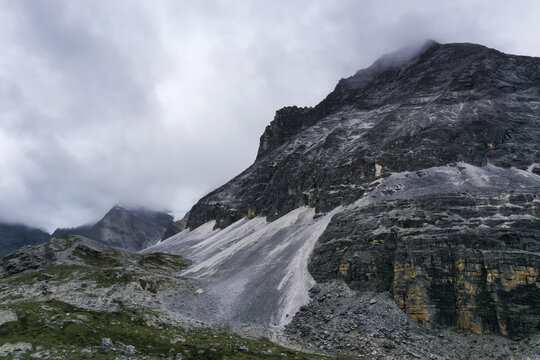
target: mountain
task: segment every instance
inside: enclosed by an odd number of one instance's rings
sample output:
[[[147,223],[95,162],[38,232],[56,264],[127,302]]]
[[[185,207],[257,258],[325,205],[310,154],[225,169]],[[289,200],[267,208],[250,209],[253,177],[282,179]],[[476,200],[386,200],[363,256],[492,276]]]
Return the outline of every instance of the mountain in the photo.
[[[116,205],[100,221],[95,224],[84,225],[72,228],[58,228],[51,235],[39,229],[28,227],[24,225],[4,224],[0,223],[0,259],[24,246],[41,244],[53,237],[64,237],[72,235],[81,235],[111,246],[137,251],[152,245],[181,231],[185,228],[185,219],[175,222],[172,216],[165,212],[155,211],[142,208],[130,209]]]
[[[228,359],[279,359],[290,358],[305,360],[314,359],[313,354],[285,347],[255,334],[241,335],[232,330],[179,319],[170,310],[172,303],[177,306],[185,301],[197,302],[197,283],[180,275],[189,263],[179,256],[164,254],[140,254],[110,247],[81,236],[68,236],[52,239],[41,245],[23,248],[5,257],[0,266],[0,358],[11,359],[31,358],[54,359]],[[316,359],[330,359],[325,355]]]
[[[177,233],[183,230],[186,225],[181,222],[174,222],[173,216],[165,212],[151,210],[143,208],[128,208],[117,205],[110,209],[102,219],[95,224],[91,225],[85,225],[73,228],[64,228],[58,229],[51,235],[54,237],[59,237],[71,235],[81,235],[110,246],[136,251],[141,250]]]
[[[420,48],[407,48],[382,57],[369,67],[339,81],[335,89],[314,108],[287,107],[279,110],[262,135],[254,164],[235,178],[202,198],[183,219],[175,224],[169,214],[115,207],[96,225],[72,231],[86,232],[86,236],[67,236],[15,251],[0,262],[0,340],[0,355],[51,358],[99,358],[244,359],[471,359],[537,358],[540,340],[540,59],[506,54],[476,44],[441,44],[431,41]],[[167,229],[183,230],[164,240]],[[137,253],[116,247],[145,248]]]
[[[387,293],[403,312],[427,329],[456,328],[479,333],[495,333],[517,338],[540,331],[540,223],[539,215],[540,173],[540,58],[510,55],[477,44],[441,44],[431,41],[415,51],[408,49],[384,56],[369,67],[339,81],[335,89],[314,108],[287,107],[277,111],[274,120],[265,128],[254,164],[226,184],[205,196],[192,208],[187,224],[189,229],[149,249],[183,254],[195,263],[189,274],[208,282],[207,300],[221,320],[270,324],[294,324],[293,315],[310,300],[308,289],[317,283],[323,287],[335,281],[344,282],[351,291]],[[224,302],[220,297],[225,293],[233,298]]]
[[[400,53],[383,56],[372,65],[349,78],[340,80],[333,92],[314,108],[287,107],[277,111],[274,119],[261,136],[257,158],[254,164],[231,181],[204,197],[194,206],[187,225],[192,229],[212,219],[222,228],[245,216],[263,215],[274,219],[299,206],[308,205],[320,211],[328,211],[341,204],[351,203],[364,195],[369,184],[392,173],[414,171],[461,162],[481,167],[489,164],[506,169],[514,167],[540,175],[538,112],[537,108],[539,75],[537,58],[508,55],[479,45],[469,44],[440,44],[429,42],[415,56],[402,58]]]
[[[75,227],[69,228],[58,228],[53,232],[51,236],[55,238],[64,237],[68,236],[75,235],[87,236],[92,228],[95,224],[86,224],[88,225],[83,225]]]
[[[23,225],[5,224],[0,224],[0,260],[6,255],[24,246],[35,245],[43,243],[48,240],[51,236],[47,233],[39,229],[28,227]]]

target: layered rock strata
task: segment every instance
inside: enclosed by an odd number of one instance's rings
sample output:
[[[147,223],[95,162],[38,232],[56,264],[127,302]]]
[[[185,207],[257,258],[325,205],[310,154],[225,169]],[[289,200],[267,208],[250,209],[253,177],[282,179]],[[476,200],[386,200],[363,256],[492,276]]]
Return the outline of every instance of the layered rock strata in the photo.
[[[493,332],[518,338],[540,330],[540,220],[540,59],[506,54],[475,44],[441,44],[429,42],[416,51],[407,50],[384,56],[369,67],[338,83],[334,91],[314,108],[289,107],[280,110],[263,134],[255,163],[231,181],[201,199],[191,210],[187,226],[192,229],[210,221],[218,228],[225,228],[239,219],[266,216],[270,222],[301,206],[314,207],[319,214],[341,206],[320,238],[309,263],[309,270],[317,282],[343,279],[353,290],[389,292],[398,306],[414,320],[427,328],[458,327],[478,333]]]

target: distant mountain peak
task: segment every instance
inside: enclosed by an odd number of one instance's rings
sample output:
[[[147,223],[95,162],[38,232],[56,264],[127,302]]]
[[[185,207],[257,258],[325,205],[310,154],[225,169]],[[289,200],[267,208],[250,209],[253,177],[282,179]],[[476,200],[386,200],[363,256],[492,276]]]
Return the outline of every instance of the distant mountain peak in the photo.
[[[137,251],[152,245],[167,237],[172,236],[183,229],[182,225],[174,223],[174,217],[167,212],[154,210],[142,207],[130,206],[122,204],[116,204],[99,221],[94,224],[81,226],[69,229],[57,229],[53,234],[53,236],[81,235],[111,246]]]
[[[42,230],[19,224],[0,223],[0,260],[6,255],[24,246],[35,245],[41,244],[49,239],[50,235]]]

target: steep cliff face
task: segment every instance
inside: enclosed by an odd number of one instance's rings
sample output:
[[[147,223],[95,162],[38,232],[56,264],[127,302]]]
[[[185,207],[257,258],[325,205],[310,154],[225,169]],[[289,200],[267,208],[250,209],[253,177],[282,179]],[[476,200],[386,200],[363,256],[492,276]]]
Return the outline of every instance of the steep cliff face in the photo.
[[[314,108],[283,108],[263,133],[255,163],[228,183],[204,197],[191,210],[187,226],[192,229],[215,219],[216,228],[223,228],[244,217],[266,216],[268,220],[274,220],[301,206],[314,207],[319,214],[341,206],[320,238],[309,263],[309,270],[317,282],[342,279],[355,290],[389,291],[400,308],[416,321],[427,327],[449,326],[469,329],[477,333],[494,332],[517,337],[540,330],[540,217],[540,59],[506,54],[475,44],[441,44],[429,42],[421,49],[390,54],[349,78],[340,80],[333,92]]]
[[[508,55],[478,45],[429,43],[421,52],[409,58],[387,56],[349,78],[341,80],[331,94],[314,108],[284,108],[276,113],[276,117],[263,134],[256,162],[233,180],[203,198],[193,208],[187,224],[191,229],[215,218],[219,227],[224,227],[245,216],[261,215],[276,218],[301,205],[315,206],[319,211],[327,211],[340,204],[346,204],[359,199],[375,179],[393,172],[411,171],[463,161],[478,166],[490,164],[506,168],[514,166],[524,170],[531,165],[533,172],[540,173],[539,138],[538,116],[540,72],[540,59]]]
[[[335,216],[323,235],[314,251],[309,268],[316,280],[322,282],[334,279],[342,279],[353,289],[391,292],[395,301],[412,319],[429,328],[448,326],[469,329],[477,333],[492,332],[517,337],[536,332],[540,323],[540,279],[538,275],[540,265],[539,176],[524,170],[499,168],[491,165],[481,168],[461,163],[456,166],[435,167],[414,172],[396,173],[377,182],[377,187],[344,212]]]

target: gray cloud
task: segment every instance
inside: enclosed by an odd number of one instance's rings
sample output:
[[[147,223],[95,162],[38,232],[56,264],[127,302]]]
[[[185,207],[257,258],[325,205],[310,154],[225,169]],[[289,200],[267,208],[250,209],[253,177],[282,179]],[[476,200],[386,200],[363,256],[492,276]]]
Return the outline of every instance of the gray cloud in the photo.
[[[540,55],[539,29],[540,5],[537,1],[456,1],[450,2],[418,1],[242,1],[158,1],[0,0],[0,199],[0,220],[25,223],[52,229],[58,226],[72,226],[97,218],[115,203],[120,202],[172,209],[179,214],[186,211],[204,193],[221,184],[251,164],[256,153],[259,136],[278,108],[287,105],[314,105],[331,91],[339,78],[347,76],[368,65],[383,53],[429,38],[444,42],[464,41],[481,43],[509,53]]]

